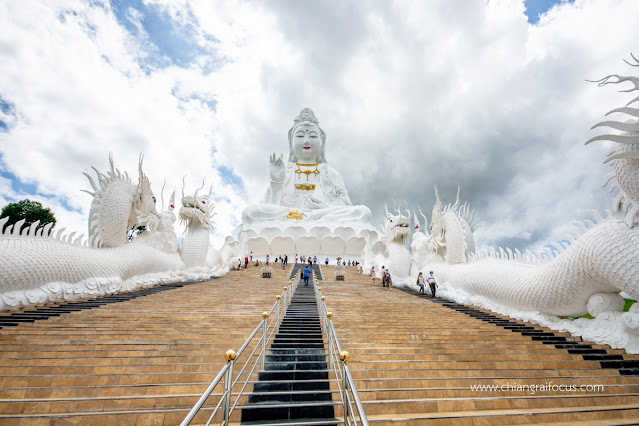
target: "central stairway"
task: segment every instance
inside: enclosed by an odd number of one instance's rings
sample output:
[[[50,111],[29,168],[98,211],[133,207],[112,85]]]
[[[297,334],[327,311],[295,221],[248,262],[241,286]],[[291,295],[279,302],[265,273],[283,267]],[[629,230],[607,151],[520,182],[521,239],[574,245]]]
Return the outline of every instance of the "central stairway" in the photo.
[[[334,405],[330,388],[326,357],[317,305],[311,277],[306,287],[301,280],[293,296],[277,334],[265,359],[265,369],[259,373],[258,382],[253,385],[253,393],[248,397],[248,404],[242,407],[242,424],[273,424],[274,422],[288,424],[329,425],[336,424]]]

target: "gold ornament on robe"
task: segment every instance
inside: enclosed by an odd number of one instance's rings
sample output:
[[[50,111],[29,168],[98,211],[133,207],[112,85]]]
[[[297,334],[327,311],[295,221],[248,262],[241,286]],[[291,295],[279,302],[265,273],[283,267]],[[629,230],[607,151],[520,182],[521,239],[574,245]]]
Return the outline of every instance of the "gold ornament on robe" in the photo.
[[[307,181],[309,180],[309,176],[310,174],[314,174],[316,176],[321,173],[318,169],[318,164],[316,163],[296,163],[297,169],[294,171],[297,175],[298,179],[301,179],[301,173],[306,174]],[[299,167],[315,167],[315,169],[313,170],[303,170]]]
[[[305,185],[307,184],[296,184],[295,187],[296,189],[303,190],[315,190],[315,185],[313,184]]]
[[[288,214],[288,215],[286,219],[298,220],[302,220],[303,218],[303,217],[300,212],[296,209],[297,210],[290,211],[289,209]]]

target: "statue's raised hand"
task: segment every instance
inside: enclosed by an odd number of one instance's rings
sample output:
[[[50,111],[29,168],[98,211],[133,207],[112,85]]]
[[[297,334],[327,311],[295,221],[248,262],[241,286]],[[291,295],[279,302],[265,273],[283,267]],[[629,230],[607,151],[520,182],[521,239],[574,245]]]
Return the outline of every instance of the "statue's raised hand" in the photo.
[[[283,154],[277,157],[275,153],[270,157],[270,177],[272,182],[283,183],[284,181],[286,172],[283,158]]]

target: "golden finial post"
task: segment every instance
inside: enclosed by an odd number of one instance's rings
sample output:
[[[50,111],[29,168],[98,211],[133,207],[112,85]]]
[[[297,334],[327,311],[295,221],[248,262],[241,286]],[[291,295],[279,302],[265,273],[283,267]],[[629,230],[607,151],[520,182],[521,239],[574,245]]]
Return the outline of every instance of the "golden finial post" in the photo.
[[[226,361],[228,362],[232,361],[236,359],[236,352],[232,349],[228,349],[230,350],[227,350],[224,356]]]

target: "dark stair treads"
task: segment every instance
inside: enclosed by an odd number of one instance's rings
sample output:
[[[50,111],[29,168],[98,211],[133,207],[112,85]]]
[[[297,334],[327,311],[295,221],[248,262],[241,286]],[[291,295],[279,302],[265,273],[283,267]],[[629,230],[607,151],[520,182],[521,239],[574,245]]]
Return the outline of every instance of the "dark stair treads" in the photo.
[[[191,281],[189,282],[173,283],[156,286],[125,293],[104,296],[85,301],[75,302],[69,302],[49,307],[45,306],[37,308],[30,308],[20,312],[16,312],[9,315],[0,315],[0,328],[11,326],[16,326],[22,323],[27,323],[50,318],[70,313],[103,306],[109,304],[127,301],[137,298],[183,287],[187,285],[202,282],[200,281]]]
[[[566,349],[568,353],[581,355],[584,360],[600,362],[601,368],[606,369],[617,369],[621,375],[634,376],[639,375],[639,361],[627,360],[620,354],[609,354],[606,349],[595,349],[589,344],[581,342],[570,341],[565,336],[557,336],[554,332],[536,328],[528,324],[522,324],[513,320],[505,319],[489,313],[481,311],[476,308],[470,307],[443,299],[434,299],[430,297],[421,296],[441,305],[485,322],[493,324],[531,338],[533,341],[540,341],[544,344],[553,345],[559,349]]]
[[[328,376],[327,354],[325,353],[320,321],[313,286],[300,285],[294,293],[289,307],[277,333],[265,357],[265,367],[258,375],[258,382],[253,385],[253,393],[249,395],[247,404],[242,407],[241,424],[336,424],[333,399]]]

